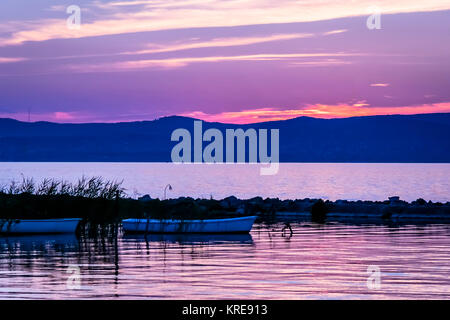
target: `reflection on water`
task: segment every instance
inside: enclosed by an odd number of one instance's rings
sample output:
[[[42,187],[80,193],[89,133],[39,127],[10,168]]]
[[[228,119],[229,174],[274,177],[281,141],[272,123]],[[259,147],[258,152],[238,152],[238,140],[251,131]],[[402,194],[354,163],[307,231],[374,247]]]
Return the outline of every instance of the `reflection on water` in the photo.
[[[12,179],[20,180],[22,176],[32,177],[37,181],[47,178],[64,179],[74,182],[83,175],[92,176],[100,175],[107,179],[122,181],[130,196],[147,193],[154,198],[164,198],[164,186],[169,183],[174,187],[166,196],[176,198],[182,196],[221,199],[232,195],[244,199],[259,196],[264,197],[277,197],[281,199],[322,198],[333,200],[339,199],[356,200],[385,200],[390,196],[396,195],[407,201],[413,201],[419,198],[427,200],[446,202],[450,193],[450,164],[390,163],[281,163],[278,174],[266,176],[260,176],[260,164],[193,164],[153,163],[17,163],[0,163],[0,185],[9,184]]]
[[[208,244],[235,243],[252,243],[252,238],[250,234],[146,234],[148,235],[140,234],[127,234],[122,237],[126,241],[132,241],[139,242],[144,241],[147,245],[149,241],[150,242],[168,243],[191,244],[201,245],[202,244]]]
[[[448,246],[450,238],[450,225],[414,225],[398,226],[376,225],[351,225],[339,223],[320,225],[305,221],[291,222],[294,233],[281,232],[284,222],[262,222],[255,225],[250,235],[141,235],[109,237],[42,236],[0,237],[0,299],[22,298],[43,299],[55,298],[140,299],[157,298],[166,299],[284,299],[345,298],[450,298],[450,250]],[[381,287],[377,289],[367,289],[368,266],[379,266],[381,273]],[[72,274],[68,271],[75,266],[80,269],[81,285],[80,289],[69,289],[66,282]]]

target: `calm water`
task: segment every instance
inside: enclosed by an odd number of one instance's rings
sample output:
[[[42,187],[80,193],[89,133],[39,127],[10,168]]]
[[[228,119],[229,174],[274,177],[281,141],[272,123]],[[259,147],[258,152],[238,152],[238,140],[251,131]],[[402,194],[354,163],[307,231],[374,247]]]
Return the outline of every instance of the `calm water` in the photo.
[[[288,198],[312,198],[360,200],[385,200],[388,196],[399,195],[403,200],[411,201],[421,197],[427,200],[446,202],[450,200],[450,164],[361,164],[327,163],[281,164],[278,174],[271,176],[263,176],[259,175],[261,164],[239,164],[192,164],[178,165],[167,163],[0,163],[0,185],[7,184],[13,179],[20,180],[22,174],[28,177],[34,177],[36,181],[51,177],[75,180],[84,174],[88,176],[99,175],[109,179],[123,180],[129,195],[149,194],[155,198],[163,198],[164,187],[170,182],[174,189],[168,193],[168,197],[188,196],[220,199],[232,195],[242,198],[249,198],[254,196]]]
[[[62,236],[0,237],[0,299],[35,298],[106,298],[134,299],[146,298],[179,299],[292,299],[341,298],[360,299],[450,298],[450,225],[413,225],[407,226],[331,224],[319,225],[304,221],[292,222],[294,233],[292,237],[282,234],[283,223],[256,223],[250,235],[182,236],[123,236],[95,239],[78,238],[74,235]],[[184,196],[221,198],[232,195],[242,198],[257,196],[267,197],[383,200],[392,195],[398,195],[403,199],[410,201],[421,197],[427,200],[446,202],[450,200],[450,164],[281,164],[279,174],[272,176],[259,176],[260,165],[177,165],[164,163],[0,163],[0,185],[25,176],[32,177],[37,181],[50,177],[74,181],[82,175],[100,175],[106,178],[124,180],[124,185],[131,196],[146,194],[162,198],[164,186],[169,183],[174,187],[167,196],[173,197]],[[368,267],[380,271],[380,288],[367,288]],[[79,270],[81,285],[79,289],[71,289],[70,276],[75,276]]]
[[[36,299],[71,298],[96,299],[226,299],[365,299],[450,298],[450,225],[409,226],[363,225],[328,224],[318,225],[307,222],[293,222],[293,236],[281,234],[282,223],[271,224],[259,223],[255,225],[250,235],[181,236],[120,236],[115,239],[80,239],[70,236],[0,237],[0,299],[32,298]],[[380,270],[380,287],[368,289],[367,283],[369,265]],[[79,288],[69,288],[75,283],[68,281],[71,270],[79,270],[81,282]]]

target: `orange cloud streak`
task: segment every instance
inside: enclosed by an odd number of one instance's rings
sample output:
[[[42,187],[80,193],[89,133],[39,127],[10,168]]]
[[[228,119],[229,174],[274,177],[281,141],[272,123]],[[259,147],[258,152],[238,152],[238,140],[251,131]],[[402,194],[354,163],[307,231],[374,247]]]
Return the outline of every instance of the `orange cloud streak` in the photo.
[[[301,116],[308,116],[327,119],[334,118],[342,118],[358,116],[388,115],[397,114],[407,115],[416,114],[429,113],[450,112],[450,102],[424,105],[399,107],[371,107],[363,101],[355,104],[326,105],[320,104],[310,105],[303,109],[299,109],[279,110],[271,108],[263,108],[250,110],[246,110],[234,112],[224,112],[216,114],[209,114],[199,111],[181,114],[183,116],[192,117],[207,121],[240,124],[255,123],[269,121],[286,120]]]

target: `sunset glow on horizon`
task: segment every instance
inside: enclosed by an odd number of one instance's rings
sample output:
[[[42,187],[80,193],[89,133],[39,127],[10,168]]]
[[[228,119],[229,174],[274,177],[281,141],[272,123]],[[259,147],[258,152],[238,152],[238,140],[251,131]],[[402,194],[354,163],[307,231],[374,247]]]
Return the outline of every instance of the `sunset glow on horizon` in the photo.
[[[450,112],[450,103],[442,104],[405,107],[381,108],[377,108],[361,107],[353,105],[337,105],[333,106],[319,105],[315,105],[299,110],[277,110],[269,108],[248,110],[236,112],[226,112],[218,114],[206,114],[202,112],[194,112],[181,115],[183,116],[190,117],[210,122],[217,122],[237,124],[245,124],[292,119],[297,117],[304,116],[327,119],[361,116],[392,115],[406,115],[436,113],[446,113]]]
[[[303,116],[330,118],[392,114],[409,114],[450,112],[450,35],[442,26],[450,19],[450,3],[444,0],[420,1],[377,1],[375,9],[372,1],[360,0],[349,4],[342,0],[312,1],[283,0],[277,1],[240,0],[236,1],[202,0],[135,1],[79,0],[80,26],[69,29],[70,15],[67,10],[71,3],[60,3],[44,0],[31,4],[25,0],[5,0],[0,5],[3,14],[0,19],[0,117],[29,121],[48,121],[68,123],[142,121],[173,115],[188,116],[204,120],[242,124],[287,119]],[[380,13],[380,28],[370,29],[366,22],[374,13]]]

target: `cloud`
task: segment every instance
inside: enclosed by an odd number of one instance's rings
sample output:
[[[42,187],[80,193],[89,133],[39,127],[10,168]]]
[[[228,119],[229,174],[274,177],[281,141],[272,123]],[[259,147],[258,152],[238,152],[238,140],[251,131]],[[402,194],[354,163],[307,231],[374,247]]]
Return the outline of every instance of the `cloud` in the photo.
[[[13,45],[18,45],[28,41],[44,41],[54,39],[67,39],[111,35],[140,32],[163,30],[214,27],[225,27],[264,24],[302,22],[307,22],[365,15],[369,15],[368,8],[373,5],[373,0],[365,0],[354,2],[349,6],[347,1],[337,0],[315,1],[317,0],[301,1],[282,0],[278,1],[244,0],[178,0],[176,1],[141,1],[93,2],[89,11],[94,10],[95,20],[86,23],[82,16],[82,25],[80,30],[71,30],[65,27],[67,16],[61,16],[61,19],[41,19],[33,21],[14,21],[21,26],[20,30],[3,37],[0,41],[0,46]],[[383,14],[445,10],[450,9],[450,2],[443,0],[416,1],[404,0],[395,1],[381,0],[376,3]],[[127,10],[116,10],[123,7]],[[98,11],[100,7],[104,11]]]
[[[3,63],[11,63],[23,61],[27,60],[26,58],[16,57],[0,57],[0,64]]]
[[[107,8],[133,6],[142,6],[145,8],[156,8],[179,7],[183,7],[195,5],[203,5],[215,2],[214,0],[182,0],[184,1],[176,0],[137,0],[133,1],[114,1],[107,3],[103,3],[98,6],[103,8]]]
[[[55,5],[51,6],[52,7],[46,9],[47,11],[58,12],[65,12],[67,8],[67,6],[61,5]]]
[[[391,84],[387,83],[373,83],[369,85],[372,87],[387,87]]]
[[[303,38],[309,38],[317,36],[317,34],[311,33],[286,33],[282,34],[273,34],[262,36],[256,36],[248,37],[244,36],[240,37],[216,38],[200,41],[200,38],[193,38],[182,41],[162,44],[163,43],[151,43],[146,45],[147,48],[139,50],[110,53],[99,53],[50,57],[45,59],[63,59],[84,58],[107,57],[133,55],[139,55],[161,53],[166,53],[194,49],[227,47],[246,46],[256,44],[281,41],[285,41]],[[333,63],[330,58],[329,64],[337,64],[337,62]]]
[[[256,37],[244,37],[222,38],[217,38],[206,41],[186,42],[175,44],[152,44],[148,45],[149,49],[147,49],[122,53],[125,54],[148,54],[166,52],[178,51],[190,49],[221,47],[242,46],[255,44],[268,42],[288,40],[311,37],[315,34],[307,33],[297,33],[295,34],[279,34]]]
[[[342,118],[358,116],[371,116],[378,115],[401,114],[405,115],[412,114],[432,113],[443,112],[450,112],[450,102],[412,106],[392,107],[372,107],[368,104],[363,102],[359,102],[354,104],[344,104],[332,105],[318,104],[308,105],[302,108],[296,109],[286,109],[284,110],[272,108],[261,108],[230,112],[225,112],[214,114],[210,114],[198,111],[180,114],[184,116],[196,118],[206,121],[241,124],[255,123],[269,121],[286,120],[301,116],[308,116],[327,119],[334,118]]]
[[[323,35],[331,35],[343,33],[349,31],[346,29],[341,29],[337,30],[334,30],[323,33]]]
[[[310,61],[294,62],[290,62],[289,65],[291,67],[311,67],[328,66],[332,66],[345,65],[352,64],[352,62],[351,61],[347,61],[340,59],[320,59],[322,60]]]
[[[139,1],[113,1],[113,2],[97,4],[97,5],[106,8],[104,7],[115,6],[129,6],[142,5],[146,5],[154,3],[159,3],[162,1],[155,1],[141,0]]]
[[[54,111],[53,116],[56,121],[65,121],[72,120],[76,118],[75,114],[70,112],[55,112]]]
[[[246,55],[224,56],[187,57],[176,58],[156,59],[134,60],[102,64],[80,64],[67,66],[71,71],[84,73],[87,72],[113,72],[118,71],[141,70],[149,68],[177,68],[184,67],[190,64],[197,63],[205,63],[237,61],[277,61],[284,60],[294,65],[302,63],[295,61],[299,59],[316,58],[313,61],[305,61],[304,65],[321,65],[340,64],[337,60],[330,61],[329,57],[342,57],[359,56],[364,55],[357,53],[293,53],[289,54],[260,54]],[[323,58],[323,60],[318,60],[317,58]]]

